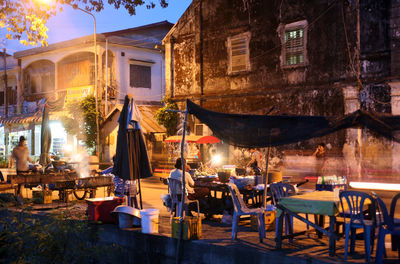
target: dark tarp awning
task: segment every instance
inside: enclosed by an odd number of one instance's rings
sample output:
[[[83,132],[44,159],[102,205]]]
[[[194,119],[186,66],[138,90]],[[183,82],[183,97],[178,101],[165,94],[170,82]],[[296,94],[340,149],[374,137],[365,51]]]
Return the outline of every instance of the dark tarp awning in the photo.
[[[388,114],[358,110],[350,114],[340,117],[309,116],[289,115],[272,116],[262,115],[248,115],[219,113],[202,108],[191,101],[187,99],[187,104],[188,112],[196,117],[210,128],[218,138],[229,144],[239,147],[260,147],[275,146],[294,143],[305,140],[326,135],[342,129],[350,128],[365,127],[376,133],[393,140],[400,142],[400,135],[394,132],[400,131],[400,116],[396,116]]]

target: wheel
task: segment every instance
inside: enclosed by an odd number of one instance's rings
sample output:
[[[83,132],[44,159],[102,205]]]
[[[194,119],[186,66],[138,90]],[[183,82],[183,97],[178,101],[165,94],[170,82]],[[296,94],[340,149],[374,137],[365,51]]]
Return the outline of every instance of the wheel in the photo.
[[[76,199],[78,200],[82,200],[86,198],[88,192],[85,188],[84,194],[80,197],[79,196],[77,193],[77,190],[73,190],[73,193]]]

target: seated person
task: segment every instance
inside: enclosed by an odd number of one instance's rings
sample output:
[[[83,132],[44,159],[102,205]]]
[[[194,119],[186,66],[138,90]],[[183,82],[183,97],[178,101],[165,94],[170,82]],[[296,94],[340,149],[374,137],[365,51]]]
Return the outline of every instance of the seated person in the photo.
[[[209,188],[199,187],[194,187],[194,182],[191,176],[188,172],[185,172],[185,186],[188,193],[188,196],[187,196],[189,200],[196,200],[200,198],[203,198],[207,196],[209,192]],[[174,179],[181,181],[182,177],[182,163],[181,158],[178,158],[174,166],[177,169],[171,170],[169,178]],[[174,191],[178,194],[181,194],[182,192],[180,189]],[[186,160],[184,160],[185,164],[185,168],[190,169],[188,165],[186,164]]]

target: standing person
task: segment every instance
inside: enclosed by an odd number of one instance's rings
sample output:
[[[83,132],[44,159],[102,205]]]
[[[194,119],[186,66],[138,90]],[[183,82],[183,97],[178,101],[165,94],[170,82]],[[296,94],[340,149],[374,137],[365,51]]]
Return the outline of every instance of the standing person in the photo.
[[[262,164],[261,159],[261,155],[257,148],[250,148],[249,150],[251,154],[251,160],[247,163],[247,167],[248,167],[252,168],[254,173],[257,175],[258,175],[261,173],[261,169],[260,168]]]
[[[126,194],[128,200],[127,202],[128,206],[134,207],[135,208],[139,208],[137,198],[136,199],[137,191],[137,187],[136,180],[127,180],[125,181],[119,177],[119,176],[112,173],[114,164],[115,164],[115,160],[116,156],[114,155],[112,159],[113,163],[113,166],[110,167],[105,170],[103,170],[100,174],[104,175],[111,174],[113,179],[114,187],[114,192],[115,196],[123,198]]]
[[[326,161],[325,143],[319,143],[317,147],[317,148],[313,154],[313,155],[316,159],[315,172],[316,176],[322,176],[324,169],[324,168]]]
[[[200,148],[197,144],[195,147],[195,158],[200,165],[201,162],[201,153]]]
[[[29,156],[29,150],[27,146],[26,145],[26,140],[24,136],[20,136],[19,140],[19,144],[15,147],[14,148],[12,152],[12,158],[14,158],[16,162],[16,170],[17,174],[21,173],[22,172],[28,172],[29,170],[28,161],[32,162]]]

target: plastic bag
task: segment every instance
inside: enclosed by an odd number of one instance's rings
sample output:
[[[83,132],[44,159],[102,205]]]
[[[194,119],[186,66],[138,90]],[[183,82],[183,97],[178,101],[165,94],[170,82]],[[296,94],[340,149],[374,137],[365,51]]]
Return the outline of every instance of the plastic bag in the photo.
[[[222,220],[220,221],[224,224],[228,224],[231,225],[232,223],[232,215],[228,213],[230,212],[227,211],[223,211]]]
[[[172,203],[172,199],[170,195],[171,194],[162,194],[161,197],[162,200],[164,205],[165,206],[167,207],[167,211],[171,211]]]

